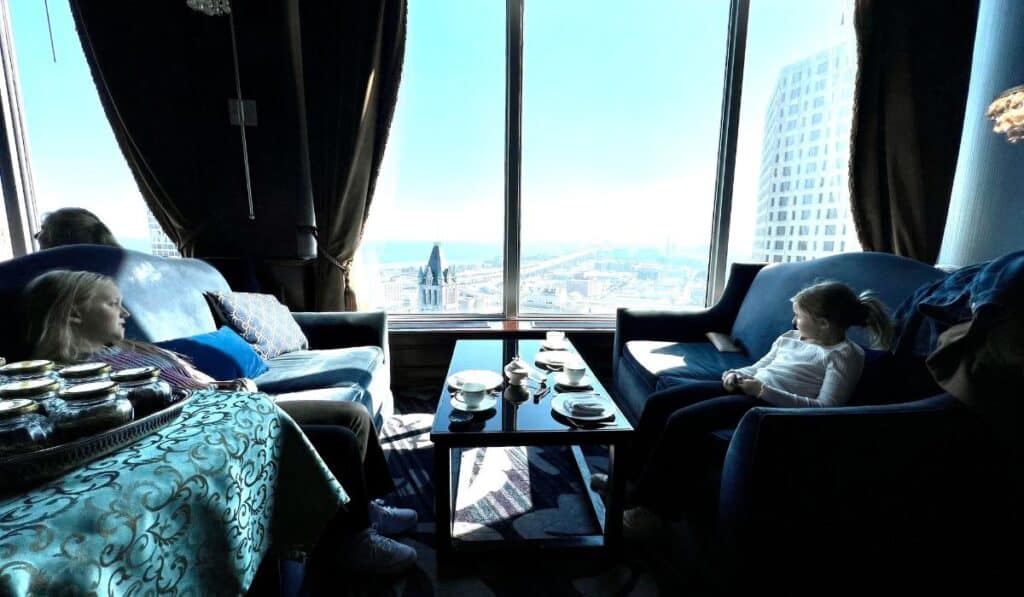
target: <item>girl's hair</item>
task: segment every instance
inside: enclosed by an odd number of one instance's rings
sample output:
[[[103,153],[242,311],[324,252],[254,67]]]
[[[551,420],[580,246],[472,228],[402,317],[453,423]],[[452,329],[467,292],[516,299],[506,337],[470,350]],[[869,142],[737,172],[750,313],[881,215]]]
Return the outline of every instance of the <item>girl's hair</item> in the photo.
[[[894,327],[885,304],[868,290],[859,294],[845,284],[834,281],[824,281],[812,285],[799,292],[790,300],[813,316],[820,317],[845,330],[852,326],[862,326],[868,328],[873,346],[881,348],[888,348],[892,340]]]
[[[28,323],[27,327],[28,341],[33,347],[34,356],[61,362],[75,362],[86,355],[86,350],[71,328],[70,319],[75,309],[79,309],[94,297],[104,283],[114,283],[109,277],[86,271],[53,270],[37,277],[30,282],[24,292]]]

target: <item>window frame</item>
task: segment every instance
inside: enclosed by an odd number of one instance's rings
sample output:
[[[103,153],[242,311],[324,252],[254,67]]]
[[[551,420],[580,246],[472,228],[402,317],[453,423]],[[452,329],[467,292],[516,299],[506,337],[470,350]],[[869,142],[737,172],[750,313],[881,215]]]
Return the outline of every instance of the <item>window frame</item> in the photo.
[[[396,322],[427,322],[438,323],[465,320],[492,321],[496,319],[544,322],[576,322],[605,328],[614,321],[615,315],[520,313],[521,184],[524,16],[526,0],[506,0],[506,71],[503,278],[503,313],[462,314],[452,313],[426,314],[388,314]],[[730,0],[719,137],[707,280],[704,307],[714,303],[722,293],[726,282],[729,237],[749,10],[749,0]],[[35,249],[32,239],[38,222],[34,197],[23,111],[18,85],[12,31],[7,0],[0,0],[0,52],[2,59],[0,96],[3,121],[0,130],[0,160],[3,164],[2,188],[15,257]]]

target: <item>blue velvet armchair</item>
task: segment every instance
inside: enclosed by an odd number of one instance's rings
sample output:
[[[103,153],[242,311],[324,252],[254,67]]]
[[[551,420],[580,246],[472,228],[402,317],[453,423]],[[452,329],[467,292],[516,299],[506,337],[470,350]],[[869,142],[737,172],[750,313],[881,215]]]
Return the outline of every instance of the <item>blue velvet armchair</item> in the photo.
[[[862,379],[849,406],[830,408],[753,408],[734,429],[718,429],[707,436],[711,457],[704,476],[690,484],[703,494],[694,501],[706,507],[688,515],[709,546],[714,581],[728,592],[771,585],[791,593],[807,590],[828,594],[842,587],[824,582],[869,588],[881,578],[900,579],[922,588],[921,565],[928,568],[927,580],[946,585],[959,571],[985,569],[989,579],[1000,557],[987,548],[1016,507],[1010,503],[1002,463],[986,429],[954,398],[936,387],[920,358],[869,350]],[[792,327],[791,296],[810,283],[826,279],[843,281],[859,291],[871,289],[893,310],[916,289],[945,275],[942,271],[916,261],[878,252],[838,255],[801,263],[733,265],[722,299],[708,310],[689,313],[618,310],[613,357],[613,383],[620,408],[636,423],[649,394],[676,386],[689,379],[719,379],[723,370],[750,364],[768,351],[774,338]],[[730,336],[741,352],[719,352],[704,335],[713,330]],[[867,347],[866,338],[851,332],[851,338]]]

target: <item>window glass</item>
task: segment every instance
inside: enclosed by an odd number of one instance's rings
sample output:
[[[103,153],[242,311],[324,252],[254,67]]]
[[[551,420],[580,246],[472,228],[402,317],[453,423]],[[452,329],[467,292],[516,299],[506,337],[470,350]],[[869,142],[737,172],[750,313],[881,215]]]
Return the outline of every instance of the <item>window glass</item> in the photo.
[[[524,34],[522,196],[522,228],[520,310],[525,313],[612,314],[616,307],[661,307],[703,305],[705,300],[729,3],[694,0],[638,0],[626,6],[618,0],[544,0],[526,2]]]
[[[730,234],[729,261],[795,261],[793,251],[799,251],[801,260],[847,250],[860,250],[851,225],[849,236],[836,234],[835,227],[817,227],[829,218],[850,221],[846,167],[856,66],[851,0],[790,0],[785,3],[751,0],[750,8]],[[790,214],[802,231],[813,225],[815,233],[794,248],[787,242],[785,251],[775,249],[780,245],[763,243],[769,236],[765,226],[756,225],[760,214],[771,209],[771,201],[776,195],[765,190],[777,184],[781,188],[796,187],[806,192],[805,200],[813,195],[835,197],[837,207],[822,215],[818,210],[803,210]],[[798,137],[786,136],[787,152],[780,151],[779,130],[785,119],[771,108],[784,98],[798,102],[799,111],[784,118],[799,117],[804,124]],[[788,167],[823,154],[832,159],[821,164],[822,177],[811,178],[788,172]],[[802,171],[805,175],[819,172],[818,163],[804,162]],[[781,164],[780,173],[762,170],[761,164]],[[836,169],[827,168],[831,161]]]
[[[407,37],[401,85],[370,214],[355,266],[360,308],[381,308],[393,313],[501,313],[503,306],[504,129],[505,99],[505,3],[500,1],[412,0],[408,3]]]
[[[127,248],[155,254],[178,255],[173,245],[152,218],[117,143],[102,107],[75,28],[68,3],[52,2],[48,5],[53,37],[52,50],[47,24],[47,10],[42,2],[9,2],[29,148],[37,213],[42,217],[60,207],[81,207],[95,213],[111,230],[118,241]]]

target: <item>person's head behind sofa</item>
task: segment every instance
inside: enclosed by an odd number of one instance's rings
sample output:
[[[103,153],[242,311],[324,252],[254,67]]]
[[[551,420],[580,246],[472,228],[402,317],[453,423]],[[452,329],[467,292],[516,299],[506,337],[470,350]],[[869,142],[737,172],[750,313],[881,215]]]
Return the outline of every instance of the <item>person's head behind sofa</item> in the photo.
[[[131,315],[122,307],[120,292],[112,279],[101,274],[85,271],[53,270],[36,277],[25,288],[24,301],[26,306],[28,342],[32,345],[34,355],[62,362],[73,362],[107,345],[124,340],[124,321]]]
[[[94,244],[121,247],[109,229],[94,213],[82,208],[67,207],[59,209],[45,216],[36,237],[42,250],[65,245],[80,244]]]

